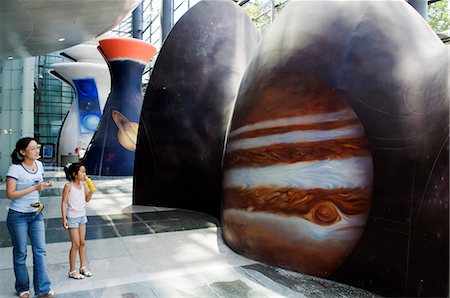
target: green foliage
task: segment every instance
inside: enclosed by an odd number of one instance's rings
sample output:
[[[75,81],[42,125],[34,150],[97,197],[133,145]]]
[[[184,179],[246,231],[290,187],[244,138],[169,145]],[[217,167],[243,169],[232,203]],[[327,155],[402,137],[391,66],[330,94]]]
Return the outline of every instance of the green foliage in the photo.
[[[428,22],[431,27],[437,32],[449,31],[450,27],[449,5],[448,0],[440,0],[429,5],[428,10]]]
[[[252,20],[255,24],[258,29],[262,34],[266,32],[270,26],[271,22],[270,17],[270,9],[271,5],[270,1],[251,1],[244,4],[243,8],[245,12]]]
[[[271,19],[279,14],[284,6],[288,0],[274,0],[273,4],[271,0],[251,0],[244,5],[243,8],[245,12],[252,20],[255,24],[259,31],[263,34],[268,30],[273,20]],[[274,16],[272,18],[272,5],[274,4],[275,6]]]

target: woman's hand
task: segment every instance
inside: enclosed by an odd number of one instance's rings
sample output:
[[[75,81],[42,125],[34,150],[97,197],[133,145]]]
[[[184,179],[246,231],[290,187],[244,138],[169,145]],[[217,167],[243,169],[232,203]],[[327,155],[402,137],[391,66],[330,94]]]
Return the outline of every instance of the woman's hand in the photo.
[[[40,184],[35,185],[36,190],[40,192],[41,192],[46,189],[53,186],[53,181],[51,180],[48,181],[39,183]]]
[[[62,221],[62,225],[64,229],[68,229],[67,219],[65,218],[63,218]]]

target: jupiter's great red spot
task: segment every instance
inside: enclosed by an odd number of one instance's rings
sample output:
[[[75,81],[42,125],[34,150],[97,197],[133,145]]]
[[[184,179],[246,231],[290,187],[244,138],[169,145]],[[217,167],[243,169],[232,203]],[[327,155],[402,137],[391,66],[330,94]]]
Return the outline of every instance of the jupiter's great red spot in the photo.
[[[255,82],[244,92],[240,94],[229,132],[224,163],[224,191],[222,225],[225,241],[236,250],[248,256],[280,266],[320,276],[327,276],[337,269],[356,244],[364,228],[370,208],[372,193],[373,168],[371,155],[362,125],[353,110],[337,92],[316,79],[293,73],[283,73],[266,80]]]

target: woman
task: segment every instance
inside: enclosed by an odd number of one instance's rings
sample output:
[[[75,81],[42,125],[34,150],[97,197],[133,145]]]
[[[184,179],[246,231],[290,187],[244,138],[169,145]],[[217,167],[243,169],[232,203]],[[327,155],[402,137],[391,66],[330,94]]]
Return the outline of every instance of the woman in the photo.
[[[15,284],[15,288],[19,296],[23,298],[30,297],[29,284],[29,278],[26,265],[27,249],[27,240],[29,236],[32,248],[34,264],[33,269],[33,282],[35,294],[39,297],[54,297],[55,293],[50,287],[50,281],[47,272],[45,244],[45,227],[39,199],[40,192],[47,188],[52,186],[52,181],[43,182],[43,175],[44,172],[42,163],[38,160],[40,151],[40,147],[36,141],[32,138],[26,137],[17,141],[15,149],[11,155],[13,165],[10,166],[6,175],[7,179],[6,191],[7,197],[11,200],[7,218],[7,226],[12,239],[13,249],[13,257],[14,271],[16,280]]]

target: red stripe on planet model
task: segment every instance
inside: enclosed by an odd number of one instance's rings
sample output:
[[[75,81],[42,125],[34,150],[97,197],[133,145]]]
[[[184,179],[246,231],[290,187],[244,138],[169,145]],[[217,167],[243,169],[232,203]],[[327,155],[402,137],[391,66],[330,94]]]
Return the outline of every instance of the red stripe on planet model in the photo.
[[[105,38],[107,39],[100,40],[99,43],[102,51],[109,61],[120,60],[134,60],[142,62],[143,64],[147,64],[152,58],[156,53],[156,48],[152,45],[147,42],[141,40],[130,38]]]

